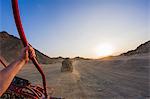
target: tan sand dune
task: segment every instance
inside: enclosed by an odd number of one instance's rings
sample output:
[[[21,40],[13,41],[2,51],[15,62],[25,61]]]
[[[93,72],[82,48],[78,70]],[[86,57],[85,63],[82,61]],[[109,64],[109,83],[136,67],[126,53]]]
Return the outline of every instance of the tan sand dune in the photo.
[[[150,98],[150,87],[149,82],[150,65],[149,63],[150,55],[143,55],[141,56],[133,56],[127,57],[123,56],[112,58],[114,59],[93,60],[76,60],[73,65],[74,65],[74,70],[71,74],[69,71],[64,73],[60,72],[61,64],[59,63],[47,65],[42,65],[42,67],[46,75],[48,88],[49,91],[52,87],[54,90],[53,96],[61,97],[65,97],[67,99],[146,99]],[[41,77],[35,67],[31,64],[27,64],[20,72],[18,76],[28,79],[30,81],[35,84],[42,84],[41,81]],[[50,90],[49,93],[50,95]]]

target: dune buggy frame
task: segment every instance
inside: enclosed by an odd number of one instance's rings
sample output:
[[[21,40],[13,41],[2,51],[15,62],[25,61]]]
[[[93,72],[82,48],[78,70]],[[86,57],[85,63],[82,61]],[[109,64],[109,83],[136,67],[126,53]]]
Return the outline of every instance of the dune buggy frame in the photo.
[[[41,75],[42,77],[43,84],[43,88],[42,88],[39,86],[35,86],[31,84],[28,80],[18,77],[15,77],[12,82],[8,89],[7,90],[3,95],[2,98],[12,99],[16,98],[23,99],[21,98],[25,99],[23,98],[27,99],[25,98],[34,99],[46,99],[48,98],[46,86],[46,78],[36,58],[37,57],[34,57],[30,59],[32,60],[32,61],[35,66]],[[20,15],[19,11],[18,0],[11,0],[13,12],[13,14],[16,26],[21,40],[24,46],[25,47],[29,45],[29,44],[26,38],[23,28],[21,21]],[[49,99],[65,99],[63,98],[49,97],[51,98]],[[0,58],[0,62],[4,65],[5,68],[6,66],[2,60]]]

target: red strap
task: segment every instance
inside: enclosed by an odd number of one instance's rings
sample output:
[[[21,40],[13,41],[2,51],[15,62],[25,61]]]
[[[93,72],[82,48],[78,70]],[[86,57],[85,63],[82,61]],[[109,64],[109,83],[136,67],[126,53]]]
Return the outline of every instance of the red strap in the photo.
[[[16,25],[18,32],[22,41],[24,46],[28,46],[28,43],[23,29],[20,17],[18,4],[18,0],[12,0],[12,5],[13,13]],[[31,59],[33,63],[36,67],[40,73],[42,77],[44,90],[45,92],[45,97],[47,98],[46,83],[46,79],[44,74],[41,68],[40,67],[40,66],[36,58],[33,58]]]

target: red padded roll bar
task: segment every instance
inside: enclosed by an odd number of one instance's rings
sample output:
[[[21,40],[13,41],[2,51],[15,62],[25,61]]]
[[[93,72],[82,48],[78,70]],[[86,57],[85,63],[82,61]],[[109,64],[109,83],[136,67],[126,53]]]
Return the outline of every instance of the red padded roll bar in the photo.
[[[23,44],[25,47],[28,46],[28,42],[25,35],[21,21],[19,11],[18,0],[12,0],[12,5],[13,13],[16,25],[17,29]],[[44,74],[41,68],[40,67],[40,66],[36,58],[34,57],[35,58],[31,58],[31,59],[33,63],[36,67],[40,73],[42,77],[44,90],[45,92],[45,97],[47,98],[46,83],[46,79]]]

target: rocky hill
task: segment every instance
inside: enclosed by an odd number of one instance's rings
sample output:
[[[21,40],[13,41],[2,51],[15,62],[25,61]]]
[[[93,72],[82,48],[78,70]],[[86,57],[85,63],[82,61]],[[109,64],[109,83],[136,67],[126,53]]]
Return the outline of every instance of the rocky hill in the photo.
[[[139,54],[143,54],[150,53],[150,40],[146,42],[137,47],[135,50],[132,50],[122,54],[120,55],[127,56],[138,54],[139,56]]]
[[[4,31],[3,31],[1,32],[0,33],[0,57],[1,57],[7,61],[7,62],[11,62],[15,59],[17,58],[20,53],[20,52],[23,47],[23,45],[20,39],[12,35],[11,35]],[[43,64],[47,64],[54,63],[58,62],[62,60],[62,58],[51,58],[46,55],[35,49],[36,54],[37,56],[37,60],[38,58],[39,63]]]

